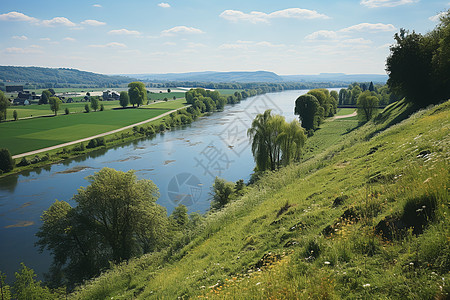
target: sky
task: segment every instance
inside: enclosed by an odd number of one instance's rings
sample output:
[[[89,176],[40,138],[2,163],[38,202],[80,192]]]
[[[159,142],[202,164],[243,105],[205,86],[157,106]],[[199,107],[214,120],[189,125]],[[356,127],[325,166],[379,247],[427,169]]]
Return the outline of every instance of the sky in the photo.
[[[385,74],[385,63],[394,34],[402,28],[422,33],[432,30],[438,23],[438,15],[450,8],[450,0],[358,0],[349,1],[236,0],[129,0],[125,1],[107,0],[0,0],[0,65],[28,66],[73,68],[97,73],[112,74],[173,73],[204,71],[271,71],[281,75],[332,73],[363,74]]]

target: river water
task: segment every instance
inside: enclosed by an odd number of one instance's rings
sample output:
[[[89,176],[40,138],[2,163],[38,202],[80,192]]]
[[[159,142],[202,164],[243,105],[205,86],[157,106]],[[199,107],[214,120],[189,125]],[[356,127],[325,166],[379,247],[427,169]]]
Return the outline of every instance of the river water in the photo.
[[[169,213],[180,203],[186,205],[190,212],[197,211],[203,213],[210,207],[211,187],[216,175],[230,181],[242,179],[247,182],[255,165],[246,133],[256,115],[270,108],[274,113],[284,115],[288,122],[296,118],[293,113],[296,98],[300,95],[305,94],[307,90],[272,93],[249,98],[236,105],[228,105],[223,112],[218,112],[200,119],[188,126],[106,150],[99,150],[88,155],[69,160],[43,168],[10,176],[0,179],[0,271],[6,273],[9,282],[13,279],[13,275],[20,267],[21,262],[34,269],[41,279],[43,273],[47,271],[52,259],[48,253],[39,253],[34,244],[36,240],[35,234],[41,224],[40,216],[56,199],[63,200],[75,205],[71,199],[79,187],[88,185],[86,177],[105,167],[123,171],[134,169],[138,177],[152,180],[159,187],[160,197],[157,202],[165,207]]]

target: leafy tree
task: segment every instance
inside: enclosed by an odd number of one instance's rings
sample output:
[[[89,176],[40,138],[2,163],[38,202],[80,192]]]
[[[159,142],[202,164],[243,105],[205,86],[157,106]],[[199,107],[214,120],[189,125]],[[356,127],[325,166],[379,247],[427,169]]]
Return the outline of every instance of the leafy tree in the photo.
[[[18,114],[17,110],[14,110],[13,113],[13,117],[16,122],[18,119]]]
[[[319,110],[320,106],[321,107],[319,102],[316,97],[310,94],[299,96],[296,100],[294,113],[299,116],[300,121],[303,128],[307,130],[313,130],[317,129],[320,123],[321,118]]]
[[[368,121],[373,117],[377,110],[379,102],[379,99],[375,96],[372,95],[370,91],[367,90],[360,94],[358,98],[357,103],[358,110],[357,112],[360,118],[364,121]]]
[[[53,96],[53,94],[48,90],[44,90],[42,93],[40,98],[38,104],[48,104],[49,100],[49,98]]]
[[[368,90],[372,92],[376,90],[375,89],[372,81],[371,80]]]
[[[40,238],[37,243],[41,250],[47,248],[52,252],[55,267],[62,269],[70,282],[78,282],[97,274],[103,268],[108,267],[110,261],[119,262],[140,254],[156,250],[165,243],[167,223],[166,210],[155,202],[160,195],[155,184],[149,180],[138,180],[134,171],[123,172],[108,168],[104,168],[88,178],[90,185],[85,188],[81,187],[73,198],[77,205],[74,209],[65,201],[56,201],[42,216],[43,223],[36,235]]]
[[[31,300],[36,299],[57,299],[57,295],[52,294],[48,287],[41,285],[41,281],[36,281],[35,279],[36,275],[33,270],[27,267],[22,263],[21,264],[22,267],[19,272],[16,272],[15,275],[16,279],[13,286],[14,298],[19,299],[27,299]]]
[[[285,166],[289,164],[294,161],[299,161],[302,149],[306,140],[305,130],[301,126],[297,120],[293,120],[292,122],[288,123],[284,122],[282,131],[277,137],[277,141],[280,145],[282,154],[282,162]]]
[[[179,228],[183,228],[188,225],[189,219],[188,210],[186,206],[182,204],[181,204],[174,208],[174,209],[171,215],[171,218],[176,224]]]
[[[0,148],[0,171],[4,173],[13,170],[15,164],[14,160],[13,160],[9,150],[5,148]]]
[[[65,113],[67,116],[70,112],[68,107],[66,107],[65,109]]]
[[[88,104],[85,104],[85,112],[88,113],[90,112],[90,108]]]
[[[60,108],[62,102],[61,101],[58,97],[50,97],[49,100],[50,108],[55,114],[56,117],[58,111]]]
[[[5,274],[0,272],[0,295],[2,300],[10,300],[11,298],[11,287],[5,283],[6,277],[6,275]]]
[[[53,88],[49,88],[48,91],[49,92],[51,93],[51,96],[54,96],[56,93]]]
[[[90,103],[91,108],[95,111],[97,111],[97,110],[99,107],[99,101],[97,97],[92,97]]]
[[[119,101],[120,105],[124,108],[128,106],[129,102],[129,98],[128,93],[127,91],[122,91],[121,93],[120,91],[120,96]]]
[[[104,106],[102,103],[100,106],[100,111],[104,111]]]
[[[223,207],[230,202],[232,194],[233,194],[235,186],[233,182],[229,182],[224,179],[217,177],[216,177],[213,184],[212,188],[213,192],[213,200],[210,205],[214,208],[219,209]]]
[[[6,120],[7,113],[7,109],[10,104],[9,100],[7,98],[1,90],[0,92],[0,121],[5,120]]]
[[[128,91],[130,103],[134,106],[135,105],[139,106],[138,107],[147,101],[147,94],[145,86],[145,84],[141,82],[132,82],[128,84],[129,89]]]
[[[167,88],[167,93],[170,93],[171,91],[170,87],[168,90]]]
[[[441,18],[440,24],[432,31],[424,35],[402,29],[394,37],[396,42],[390,49],[390,54],[387,59],[386,66],[386,70],[389,76],[388,83],[391,90],[396,94],[406,98],[407,101],[414,103],[420,107],[446,100],[450,97],[450,31],[450,9]]]

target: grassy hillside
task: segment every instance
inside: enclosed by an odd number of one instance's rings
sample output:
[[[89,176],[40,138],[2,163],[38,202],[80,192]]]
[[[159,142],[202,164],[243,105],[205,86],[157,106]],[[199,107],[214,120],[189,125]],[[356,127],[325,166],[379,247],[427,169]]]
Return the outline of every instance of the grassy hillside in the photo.
[[[325,123],[307,145],[306,161],[266,175],[241,198],[219,211],[208,215],[198,233],[189,244],[177,252],[170,251],[146,255],[116,267],[78,289],[71,297],[77,299],[154,299],[195,298],[240,299],[294,299],[298,298],[335,299],[343,298],[392,299],[448,299],[450,260],[450,209],[448,200],[450,100],[441,105],[418,112],[408,118],[411,107],[402,102],[394,103],[372,122],[358,128],[355,121],[337,120]]]

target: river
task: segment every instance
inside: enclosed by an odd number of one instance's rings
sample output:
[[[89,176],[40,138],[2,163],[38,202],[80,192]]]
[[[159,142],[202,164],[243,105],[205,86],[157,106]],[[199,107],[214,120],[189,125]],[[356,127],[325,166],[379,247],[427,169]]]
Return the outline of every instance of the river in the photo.
[[[63,200],[75,205],[71,199],[79,187],[88,185],[86,177],[105,167],[123,171],[134,169],[138,177],[152,180],[159,187],[160,197],[157,203],[167,208],[168,214],[180,203],[186,205],[190,212],[197,211],[203,213],[210,207],[211,187],[216,175],[232,182],[242,179],[247,182],[255,165],[246,133],[256,115],[270,108],[274,113],[284,115],[288,122],[296,118],[293,113],[296,98],[300,95],[305,94],[308,90],[298,90],[273,93],[251,97],[238,104],[226,106],[224,111],[201,118],[190,125],[149,138],[143,139],[109,149],[98,150],[87,155],[42,168],[6,177],[0,179],[0,270],[6,274],[10,283],[13,275],[20,267],[21,262],[34,269],[41,280],[43,273],[47,271],[52,259],[48,253],[39,253],[34,244],[36,240],[35,234],[41,224],[40,216],[56,199]]]

